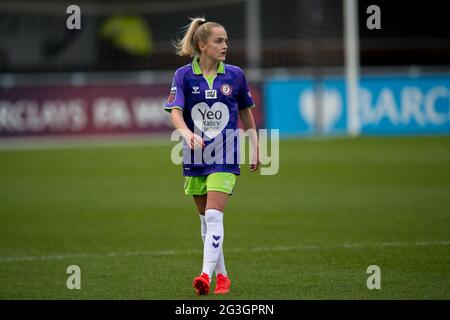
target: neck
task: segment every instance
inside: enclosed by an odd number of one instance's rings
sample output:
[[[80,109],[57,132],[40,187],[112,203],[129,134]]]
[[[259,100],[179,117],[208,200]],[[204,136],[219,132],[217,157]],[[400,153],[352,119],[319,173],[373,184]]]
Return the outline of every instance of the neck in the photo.
[[[213,60],[210,58],[202,55],[200,58],[199,63],[201,69],[203,74],[206,75],[212,75],[217,73],[218,63],[218,61]]]

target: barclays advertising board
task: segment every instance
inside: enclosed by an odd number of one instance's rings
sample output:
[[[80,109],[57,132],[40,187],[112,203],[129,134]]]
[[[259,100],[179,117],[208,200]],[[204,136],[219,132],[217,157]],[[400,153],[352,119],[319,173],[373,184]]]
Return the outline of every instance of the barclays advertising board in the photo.
[[[450,134],[450,75],[443,76],[438,75],[425,77],[385,76],[361,77],[358,101],[358,114],[349,115],[346,103],[346,90],[344,78],[325,78],[321,85],[321,111],[318,115],[315,106],[314,82],[310,79],[284,80],[273,80],[267,82],[264,89],[266,117],[266,124],[268,128],[279,128],[282,135],[307,135],[315,132],[317,125],[321,127],[322,132],[328,134],[343,134],[347,132],[347,122],[349,117],[357,117],[360,134],[418,134],[439,133]]]

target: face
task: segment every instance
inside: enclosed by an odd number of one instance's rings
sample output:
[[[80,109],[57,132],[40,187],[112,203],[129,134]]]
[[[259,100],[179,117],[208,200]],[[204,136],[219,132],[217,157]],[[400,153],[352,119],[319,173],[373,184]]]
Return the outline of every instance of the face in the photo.
[[[223,61],[225,60],[228,47],[228,40],[227,35],[224,29],[220,27],[216,27],[212,29],[212,32],[208,39],[208,41],[206,44],[200,41],[199,46],[201,53],[206,56],[215,61]]]

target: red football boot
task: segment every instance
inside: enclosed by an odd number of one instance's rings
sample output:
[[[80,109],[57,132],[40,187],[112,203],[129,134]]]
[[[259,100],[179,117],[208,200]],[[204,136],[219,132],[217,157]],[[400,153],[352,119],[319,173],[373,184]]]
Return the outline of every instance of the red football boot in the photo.
[[[202,274],[194,279],[193,284],[194,287],[197,295],[206,295],[209,293],[210,285],[209,277],[206,273],[202,273]]]
[[[221,274],[218,274],[216,278],[216,288],[215,286],[214,294],[225,294],[229,292],[230,290],[231,282],[229,278],[225,275]]]

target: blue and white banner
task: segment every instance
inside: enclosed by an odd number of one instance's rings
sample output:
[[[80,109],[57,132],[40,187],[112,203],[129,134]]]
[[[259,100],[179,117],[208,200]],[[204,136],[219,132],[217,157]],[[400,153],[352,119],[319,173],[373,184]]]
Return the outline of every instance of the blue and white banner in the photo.
[[[409,134],[450,133],[450,75],[442,76],[413,77],[393,76],[365,77],[361,78],[358,103],[358,115],[347,115],[345,82],[343,78],[325,78],[321,85],[322,96],[321,100],[322,110],[320,115],[316,115],[314,85],[312,79],[284,80],[274,80],[267,82],[264,89],[266,109],[266,124],[268,128],[279,128],[282,135],[306,135],[314,133],[316,122],[320,125],[324,133],[331,134],[342,134],[347,132],[347,120],[349,116],[356,116],[360,134]],[[321,117],[319,122],[315,121],[317,116]]]

